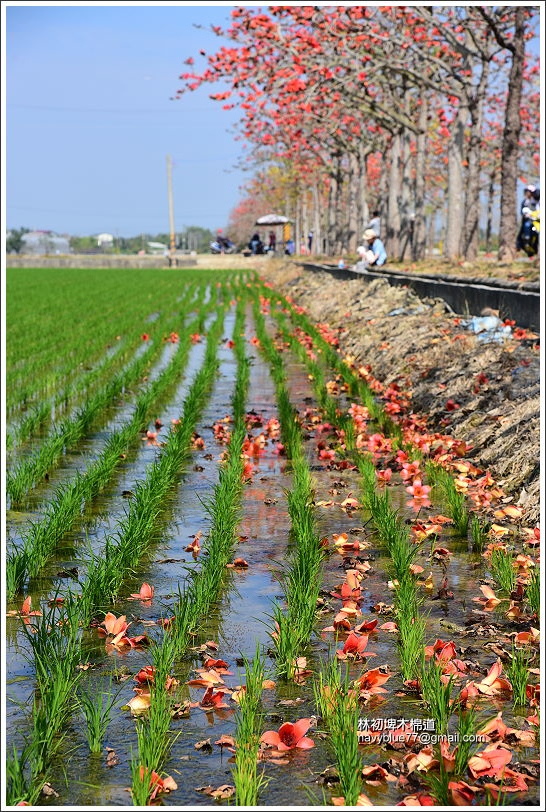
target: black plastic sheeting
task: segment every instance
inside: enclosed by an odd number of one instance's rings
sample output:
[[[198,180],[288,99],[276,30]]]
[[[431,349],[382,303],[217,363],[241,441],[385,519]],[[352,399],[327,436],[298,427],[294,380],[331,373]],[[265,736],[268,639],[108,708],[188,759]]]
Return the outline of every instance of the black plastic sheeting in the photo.
[[[406,286],[414,290],[417,295],[424,298],[442,298],[455,313],[462,315],[479,315],[483,308],[491,308],[499,311],[501,319],[513,319],[517,326],[539,331],[540,327],[540,283],[518,283],[501,280],[465,279],[454,277],[439,276],[407,275],[385,269],[374,271],[359,271],[349,268],[341,269],[336,266],[306,263],[297,263],[307,271],[327,271],[341,279],[353,279],[360,276],[364,283],[379,278],[385,279],[392,285]]]

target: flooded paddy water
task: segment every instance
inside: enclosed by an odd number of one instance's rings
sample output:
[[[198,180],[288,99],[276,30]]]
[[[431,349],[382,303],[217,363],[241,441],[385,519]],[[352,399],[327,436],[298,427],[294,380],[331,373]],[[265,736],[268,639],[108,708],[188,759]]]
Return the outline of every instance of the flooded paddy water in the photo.
[[[394,608],[396,585],[392,559],[363,503],[362,474],[340,450],[340,437],[321,412],[307,366],[287,349],[282,353],[288,392],[302,430],[304,454],[312,474],[315,524],[324,552],[314,634],[300,654],[307,659],[303,676],[286,681],[277,676],[273,616],[275,608],[286,606],[281,574],[297,544],[286,499],[293,486],[293,468],[272,428],[280,413],[271,370],[261,351],[250,306],[246,307],[245,352],[250,360],[250,383],[245,407],[248,440],[262,439],[262,446],[247,459],[251,467],[244,480],[233,560],[245,560],[226,569],[219,594],[193,634],[191,646],[176,657],[171,674],[178,683],[173,692],[172,742],[160,772],[173,778],[178,787],[160,798],[165,806],[233,805],[237,800],[230,788],[223,799],[210,794],[225,785],[232,788],[237,747],[218,744],[222,737],[236,737],[239,708],[237,692],[246,682],[245,663],[262,654],[267,682],[261,694],[261,731],[278,730],[283,723],[309,718],[312,749],[293,749],[277,758],[264,755],[258,766],[266,780],[258,798],[261,806],[329,805],[341,795],[330,737],[316,704],[313,685],[326,662],[336,658],[349,633],[327,631],[345,604],[341,596],[347,570],[362,572],[352,626],[368,623],[366,655],[338,662],[352,684],[369,669],[388,675],[384,690],[361,698],[359,714],[364,726],[374,720],[428,720],[432,715],[419,690],[412,690],[402,675]],[[235,300],[226,311],[217,352],[217,371],[207,402],[196,421],[193,444],[175,485],[168,489],[147,550],[127,572],[116,598],[95,609],[93,622],[82,629],[81,676],[77,687],[92,696],[115,695],[100,754],[89,754],[82,708],[73,705],[43,779],[55,792],[37,795],[39,806],[131,806],[131,761],[138,757],[137,716],[128,704],[135,696],[135,675],[153,663],[152,652],[168,633],[161,623],[173,615],[176,598],[202,569],[211,522],[210,505],[228,447],[223,429],[230,432],[237,361],[230,343],[235,323]],[[125,523],[136,490],[161,456],[206,354],[205,340],[214,319],[210,316],[170,397],[157,409],[146,433],[133,445],[99,495],[83,507],[77,523],[66,530],[39,576],[27,581],[24,591],[8,602],[6,661],[7,751],[22,750],[27,739],[36,687],[35,668],[26,633],[34,618],[20,615],[23,597],[47,613],[48,600],[85,585],[90,557],[102,555],[107,539]],[[486,560],[471,538],[458,535],[451,521],[445,521],[421,543],[414,559],[427,647],[439,640],[453,645],[453,701],[468,680],[480,685],[495,663],[509,664],[513,636],[539,625],[523,602],[511,599],[495,586]],[[538,752],[534,745],[536,703],[514,708],[509,694],[491,690],[477,704],[476,731],[501,711],[503,724],[513,730],[511,737],[498,733],[475,745],[473,753],[500,742],[511,756],[510,801],[529,806],[538,801]],[[441,752],[433,744],[415,770],[408,759],[428,748],[425,740],[369,742],[359,746],[363,768],[378,764],[387,777],[363,782],[362,791],[373,805],[390,807],[418,795],[440,804],[426,775]],[[30,522],[39,522],[55,488],[80,472],[101,452],[110,432],[127,420],[133,408],[129,400],[107,411],[102,429],[88,434],[51,474],[48,482],[33,490],[23,512],[7,513],[9,544],[17,548]],[[406,527],[425,526],[449,511],[444,498],[437,490],[430,494],[432,504],[409,505],[408,483],[396,472],[378,490],[388,490],[393,508]],[[146,635],[148,644],[120,648],[97,634],[107,611],[126,618],[132,635]],[[207,683],[192,685],[206,661],[220,659],[229,664],[215,688],[225,692],[220,707],[200,707]],[[456,774],[454,782],[468,782],[472,799],[494,804],[496,772],[485,775]],[[501,602],[486,610],[474,600],[482,595],[479,585],[493,585]],[[171,361],[177,345],[168,343],[148,383]],[[340,412],[346,413],[354,401],[342,387],[336,398]],[[394,451],[374,457],[378,469],[393,465]],[[152,598],[134,599],[142,584],[154,586]],[[266,331],[274,339],[277,322],[266,313]],[[538,682],[537,657],[531,661],[530,686]],[[321,361],[328,381],[336,373]],[[449,729],[452,733],[458,717],[454,707]],[[507,618],[508,605],[521,609]],[[345,533],[347,545],[335,546]],[[508,520],[506,534],[516,534]]]

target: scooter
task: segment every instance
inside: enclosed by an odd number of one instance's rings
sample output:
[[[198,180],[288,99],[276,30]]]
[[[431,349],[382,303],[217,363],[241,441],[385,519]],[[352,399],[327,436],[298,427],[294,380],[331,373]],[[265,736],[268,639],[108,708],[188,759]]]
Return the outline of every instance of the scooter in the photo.
[[[227,239],[222,244],[217,240],[211,242],[210,247],[211,253],[216,254],[231,254],[235,252],[235,244],[231,240]]]
[[[518,243],[517,247],[522,250],[530,257],[534,256],[538,253],[538,249],[540,226],[540,212],[537,210],[531,210],[527,207],[522,210],[523,216],[520,231],[518,237]]]

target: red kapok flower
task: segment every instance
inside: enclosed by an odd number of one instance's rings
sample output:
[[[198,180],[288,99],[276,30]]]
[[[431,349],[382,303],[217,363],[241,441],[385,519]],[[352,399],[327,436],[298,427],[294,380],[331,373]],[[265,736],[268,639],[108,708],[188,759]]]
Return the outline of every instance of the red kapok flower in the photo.
[[[310,718],[303,718],[294,723],[287,722],[280,726],[279,731],[266,731],[261,737],[260,741],[273,747],[280,751],[286,751],[296,748],[309,749],[315,746],[313,740],[305,736],[311,724]]]

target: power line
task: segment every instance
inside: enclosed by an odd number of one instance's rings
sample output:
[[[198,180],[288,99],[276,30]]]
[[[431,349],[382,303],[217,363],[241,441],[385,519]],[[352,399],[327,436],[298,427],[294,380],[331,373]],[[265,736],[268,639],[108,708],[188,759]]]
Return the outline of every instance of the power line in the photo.
[[[178,110],[165,108],[159,109],[135,109],[105,108],[80,108],[34,105],[15,104],[7,103],[5,108],[33,110],[42,111],[65,112],[90,113],[140,114],[156,114],[160,113],[183,112],[205,112],[212,111],[215,107],[199,108],[178,108]]]
[[[104,213],[103,211],[94,213],[85,213],[72,211],[64,211],[12,205],[8,207],[9,211],[15,211],[32,212],[49,215],[56,215],[93,218],[98,217],[109,220],[122,219],[134,221],[140,219],[163,221],[165,219],[158,215],[149,215],[145,214],[133,215],[125,215],[117,213],[113,214]],[[217,213],[207,210],[207,213],[198,213],[193,211],[182,214],[186,216],[199,217],[221,217],[225,216],[225,212]]]

